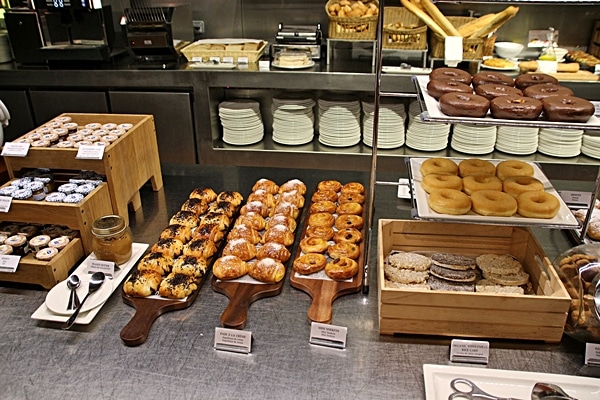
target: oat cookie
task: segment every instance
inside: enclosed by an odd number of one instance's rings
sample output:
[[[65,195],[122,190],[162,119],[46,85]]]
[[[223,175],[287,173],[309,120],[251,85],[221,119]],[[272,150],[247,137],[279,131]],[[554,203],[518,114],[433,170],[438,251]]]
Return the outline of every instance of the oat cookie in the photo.
[[[476,268],[476,260],[472,257],[467,256],[465,255],[449,253],[442,253],[441,252],[432,254],[431,259],[433,263],[439,266],[450,269],[460,271],[474,269]]]
[[[388,257],[388,263],[392,266],[401,269],[408,269],[416,271],[426,271],[430,268],[431,261],[428,257],[415,253],[408,252],[404,252],[392,251]]]
[[[515,274],[524,270],[520,262],[510,255],[483,254],[477,257],[476,260],[477,266],[484,272],[500,275],[507,274]]]
[[[384,265],[384,272],[385,278],[391,281],[401,283],[407,284],[416,283],[425,283],[429,275],[428,271],[416,271],[408,269],[402,269],[394,267],[390,265]]]

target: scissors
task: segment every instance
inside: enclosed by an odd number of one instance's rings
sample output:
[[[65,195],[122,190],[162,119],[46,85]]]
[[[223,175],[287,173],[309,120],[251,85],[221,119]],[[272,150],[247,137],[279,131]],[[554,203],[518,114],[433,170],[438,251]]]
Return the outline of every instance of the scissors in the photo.
[[[454,392],[449,395],[448,400],[458,399],[477,400],[520,400],[515,398],[510,398],[498,397],[487,393],[481,389],[471,381],[467,379],[463,378],[456,378],[451,381],[450,385]]]

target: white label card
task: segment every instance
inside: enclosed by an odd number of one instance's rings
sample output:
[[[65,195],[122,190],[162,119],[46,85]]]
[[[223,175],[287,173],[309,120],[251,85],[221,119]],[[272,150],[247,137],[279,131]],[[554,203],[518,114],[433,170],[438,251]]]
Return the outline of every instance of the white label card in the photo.
[[[451,343],[450,357],[450,361],[455,362],[459,362],[483,364],[488,364],[489,358],[489,342],[483,341],[465,340],[453,339]]]
[[[252,333],[248,331],[216,327],[215,332],[214,349],[219,350],[247,354],[251,353]]]
[[[233,64],[234,62],[234,58],[230,56],[226,56],[228,57],[223,57],[223,63],[229,64]]]
[[[593,366],[600,367],[600,344],[594,343],[586,343],[585,358],[585,364]]]
[[[21,256],[11,255],[1,255],[0,258],[0,272],[5,272],[12,273],[16,272]]]
[[[239,64],[249,64],[249,60],[248,57],[238,57],[237,61],[238,61]]]
[[[90,259],[87,270],[87,274],[92,274],[96,272],[102,272],[108,277],[112,279],[115,273],[115,263],[110,261],[103,261],[95,259]]]
[[[572,191],[564,190],[559,192],[560,195],[567,205],[576,205],[589,206],[592,196],[592,192],[588,192]]]
[[[19,143],[7,142],[4,146],[1,155],[4,156],[14,156],[23,157],[27,156],[30,147],[30,143]]]
[[[0,196],[0,212],[8,212],[12,203],[12,197],[8,196]]]
[[[342,349],[346,349],[347,328],[333,325],[315,322],[311,322],[310,341],[311,344]]]
[[[86,145],[81,145],[78,149],[77,156],[76,154],[76,159],[91,159],[100,160],[103,158],[104,150],[104,146]]]

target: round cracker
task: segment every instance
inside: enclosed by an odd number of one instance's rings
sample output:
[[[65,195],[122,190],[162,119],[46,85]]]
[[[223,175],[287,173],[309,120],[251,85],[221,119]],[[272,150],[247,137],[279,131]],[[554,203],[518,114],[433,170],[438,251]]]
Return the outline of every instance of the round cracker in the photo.
[[[477,278],[477,274],[474,269],[462,270],[456,270],[439,266],[434,264],[430,269],[430,274],[442,279],[449,280],[455,282],[474,282]]]
[[[394,267],[390,265],[384,265],[384,274],[385,278],[391,281],[405,284],[418,283],[425,283],[429,275],[428,271],[416,271],[409,269],[402,269]]]
[[[440,252],[432,254],[431,259],[433,263],[442,267],[450,269],[459,271],[463,271],[477,268],[476,267],[476,262],[475,258],[464,255],[458,254]]]
[[[388,257],[388,263],[394,267],[401,269],[408,269],[416,271],[426,271],[429,269],[431,262],[430,258],[420,254],[408,252],[392,252]]]

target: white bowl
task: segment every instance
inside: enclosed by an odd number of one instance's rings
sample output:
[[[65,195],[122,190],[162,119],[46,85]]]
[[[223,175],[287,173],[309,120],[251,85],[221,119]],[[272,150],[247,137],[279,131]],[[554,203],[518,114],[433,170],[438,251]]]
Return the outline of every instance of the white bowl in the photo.
[[[556,60],[560,62],[561,61],[562,61],[568,52],[568,50],[563,48],[554,48],[554,51],[556,56]]]
[[[503,58],[508,59],[512,59],[516,58],[519,53],[523,50],[524,47],[525,46],[519,43],[509,42],[496,42],[495,45],[495,50],[498,55]]]

